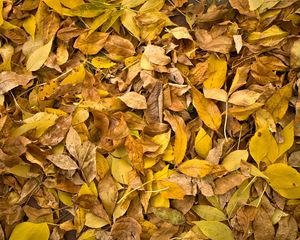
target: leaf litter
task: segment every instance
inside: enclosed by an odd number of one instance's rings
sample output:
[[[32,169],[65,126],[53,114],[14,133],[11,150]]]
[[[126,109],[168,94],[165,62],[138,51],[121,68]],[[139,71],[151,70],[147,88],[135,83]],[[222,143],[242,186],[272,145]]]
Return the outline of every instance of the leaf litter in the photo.
[[[296,0],[244,0],[199,1],[175,0],[27,0],[15,1],[1,0],[0,5],[0,175],[0,238],[14,240],[59,239],[214,239],[299,239],[300,163],[299,159],[300,113],[299,99],[300,73],[300,3]]]

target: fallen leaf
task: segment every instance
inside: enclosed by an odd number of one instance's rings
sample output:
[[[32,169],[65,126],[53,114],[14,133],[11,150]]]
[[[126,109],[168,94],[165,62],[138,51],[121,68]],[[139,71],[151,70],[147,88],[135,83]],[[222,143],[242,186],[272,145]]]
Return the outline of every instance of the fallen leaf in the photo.
[[[161,47],[153,45],[147,45],[145,48],[143,55],[147,58],[150,62],[151,63],[159,65],[166,65],[170,62],[170,58],[165,54],[165,50]]]
[[[225,214],[220,210],[214,207],[206,205],[194,205],[192,208],[192,210],[196,212],[199,216],[205,220],[210,221],[225,221],[227,218]]]
[[[140,225],[134,218],[128,217],[124,217],[119,219],[112,225],[111,235],[112,239],[115,240],[122,238],[122,239],[126,239],[133,238],[138,240],[140,237],[142,230],[141,226]]]
[[[207,221],[201,220],[203,221],[198,221],[194,222],[205,235],[207,237],[210,239],[215,240],[233,240],[234,238],[233,234],[229,227],[223,223],[216,221]]]
[[[78,169],[78,167],[75,161],[71,159],[68,155],[62,154],[53,154],[55,155],[51,155],[47,156],[47,159],[53,163],[55,165],[60,168],[64,170],[73,170]]]
[[[208,153],[212,148],[212,139],[206,132],[203,128],[200,128],[200,129],[196,136],[195,141],[195,150],[200,157],[205,158],[207,157]]]
[[[241,162],[242,161],[247,161],[249,154],[247,150],[235,150],[230,153],[224,158],[222,162],[222,166],[224,166],[226,170],[230,171],[234,171],[240,168]]]
[[[128,92],[126,93],[119,97],[117,97],[129,107],[135,109],[147,109],[147,105],[146,98],[142,95],[135,92]]]
[[[48,226],[46,223],[35,223],[27,222],[23,222],[16,225],[11,234],[9,240],[17,240],[21,239],[28,240],[39,240],[37,239],[44,240],[48,240],[50,233]]]
[[[221,114],[217,106],[212,101],[207,99],[203,96],[201,92],[194,87],[192,87],[193,104],[196,109],[199,116],[202,121],[210,128],[214,130],[218,130],[221,124]]]
[[[124,58],[132,56],[135,54],[135,48],[133,44],[128,40],[119,36],[115,35],[110,35],[105,43],[104,47],[108,52],[111,56],[119,56]]]
[[[152,210],[155,215],[161,219],[165,221],[174,225],[183,225],[186,221],[186,220],[183,214],[179,211],[174,209],[169,208],[165,208],[159,207],[161,208],[153,208]]]
[[[193,159],[184,162],[178,166],[178,170],[183,173],[189,176],[196,177],[203,177],[207,175],[212,172],[213,167],[210,163],[204,160]]]
[[[25,74],[18,74],[14,72],[4,71],[0,73],[0,94],[3,94],[11,90],[16,87],[20,86],[20,85],[24,86],[29,83],[29,81],[35,78],[32,74],[29,73]]]
[[[269,178],[270,186],[281,195],[286,198],[291,199],[295,199],[300,198],[300,175],[297,170],[283,163],[276,163],[269,166],[268,167],[264,172],[265,175]]]
[[[97,54],[104,46],[109,36],[109,34],[108,33],[98,32],[94,32],[91,34],[89,36],[87,32],[81,34],[76,40],[73,47],[79,49],[82,53],[92,55]]]

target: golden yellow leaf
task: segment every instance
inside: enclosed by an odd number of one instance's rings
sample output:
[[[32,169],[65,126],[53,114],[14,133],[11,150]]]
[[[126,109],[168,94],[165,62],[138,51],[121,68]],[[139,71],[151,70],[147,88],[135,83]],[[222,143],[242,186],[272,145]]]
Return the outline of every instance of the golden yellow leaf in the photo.
[[[75,84],[79,83],[83,81],[85,77],[85,69],[83,64],[79,64],[81,65],[75,67],[71,73],[60,83],[60,85],[71,84]]]
[[[141,7],[139,11],[142,12],[154,12],[158,11],[157,12],[164,6],[165,2],[165,0],[147,0]]]
[[[152,197],[151,198],[149,204],[152,207],[156,207],[154,208],[160,207],[169,208],[170,206],[170,200],[166,198],[164,198],[159,192],[159,194]]]
[[[202,221],[198,221],[194,222],[207,237],[212,240],[234,240],[234,237],[232,232],[228,226],[223,223],[216,221],[210,221],[200,220]]]
[[[286,198],[291,199],[296,199],[300,198],[300,173],[295,169],[285,164],[281,163],[277,163],[269,166],[268,167],[264,172],[264,173],[269,179],[270,186],[281,195]]]
[[[127,160],[121,158],[121,159],[113,157],[111,157],[111,172],[114,178],[120,183],[124,184],[128,184],[128,173],[133,169],[131,165],[129,164]]]
[[[282,143],[278,143],[278,156],[280,156],[284,153],[289,149],[291,148],[294,142],[294,121],[291,121],[283,130],[281,133],[283,140],[283,142]]]
[[[27,33],[29,33],[29,34],[32,38],[34,41],[35,35],[36,25],[36,21],[35,16],[31,15],[30,14],[30,18],[29,16],[28,18],[24,20],[23,25],[23,26]]]
[[[217,208],[207,205],[194,205],[192,208],[197,214],[198,215],[202,218],[209,221],[226,221],[227,219],[226,215],[222,211]]]
[[[18,224],[17,224],[13,230],[9,239],[10,240],[48,240],[50,235],[50,232],[47,223],[35,223],[27,222],[23,222]]]
[[[195,159],[193,159],[184,162],[178,166],[178,170],[183,173],[189,176],[194,177],[203,177],[209,174],[210,174],[213,169],[213,165],[211,165],[208,161]]]
[[[258,165],[262,161],[266,163],[266,164],[270,164],[274,162],[278,157],[278,148],[276,140],[274,138],[267,128],[263,128],[265,129],[258,129],[252,138],[251,138],[249,146],[249,150],[251,155]]]
[[[116,65],[116,63],[107,58],[103,57],[97,57],[93,58],[91,62],[92,64],[95,68],[104,69],[114,67],[112,66]]]
[[[237,120],[242,121],[247,120],[251,114],[252,114],[259,109],[265,104],[262,103],[255,103],[253,104],[245,107],[241,106],[235,106],[229,109],[228,108],[228,113],[237,119]]]
[[[226,170],[230,171],[234,171],[240,168],[240,165],[241,161],[247,161],[249,154],[247,150],[235,150],[227,155],[222,162],[222,166],[224,166]]]
[[[177,164],[181,163],[184,158],[187,147],[187,135],[186,126],[183,119],[181,117],[173,115],[167,111],[165,111],[165,120],[169,122],[172,128],[175,133],[174,152],[174,159],[176,164]]]
[[[206,125],[213,130],[218,130],[221,124],[222,119],[221,114],[217,106],[214,102],[210,100],[205,98],[201,92],[195,88],[196,87],[191,86],[192,91],[193,103],[194,107],[195,107],[200,118],[205,124]]]
[[[157,184],[158,190],[162,190],[160,193],[162,197],[169,199],[180,199],[182,200],[184,198],[185,194],[184,190],[177,184],[173,182],[171,182],[164,180],[160,180],[162,181],[158,181]]]
[[[89,36],[87,32],[81,34],[76,40],[73,47],[79,49],[82,53],[92,55],[97,54],[104,46],[107,39],[109,35],[108,33],[100,32],[94,32],[91,34]]]
[[[140,30],[136,22],[135,18],[137,14],[133,11],[126,9],[125,9],[121,17],[121,22],[124,27],[135,37],[139,40],[140,38]],[[133,2],[138,2],[134,0]],[[146,0],[142,0],[143,2]]]
[[[293,84],[292,82],[287,84],[286,85],[274,93],[267,101],[265,105],[265,109],[267,109],[272,115],[274,119],[275,123],[282,119],[286,112],[288,108],[289,99],[290,99],[292,95],[292,90]]]
[[[109,9],[107,10],[102,14],[95,19],[94,20],[90,26],[90,31],[89,29],[88,35],[92,34],[95,31],[101,26],[108,20],[112,13],[112,10]]]
[[[202,158],[206,158],[206,157],[208,153],[210,149],[211,151],[212,145],[212,139],[206,132],[203,128],[200,128],[199,132],[198,132],[196,137],[195,140],[195,149],[198,155]]]
[[[211,54],[208,59],[207,61],[208,63],[208,71],[207,69],[208,78],[203,82],[204,88],[210,89],[213,88],[221,88],[223,85],[226,79],[227,69],[227,61],[223,58],[218,58],[216,55],[212,54]]]

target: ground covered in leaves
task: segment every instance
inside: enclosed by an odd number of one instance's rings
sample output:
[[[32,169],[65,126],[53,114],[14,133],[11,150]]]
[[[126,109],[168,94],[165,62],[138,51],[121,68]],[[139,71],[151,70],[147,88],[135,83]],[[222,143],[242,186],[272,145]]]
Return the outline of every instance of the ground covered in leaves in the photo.
[[[21,240],[68,240],[183,239],[189,240],[208,239],[216,240],[249,239],[267,240],[299,239],[300,213],[300,103],[299,87],[300,81],[300,2],[296,0],[233,0],[225,1],[147,0],[0,0],[0,224],[0,239]]]

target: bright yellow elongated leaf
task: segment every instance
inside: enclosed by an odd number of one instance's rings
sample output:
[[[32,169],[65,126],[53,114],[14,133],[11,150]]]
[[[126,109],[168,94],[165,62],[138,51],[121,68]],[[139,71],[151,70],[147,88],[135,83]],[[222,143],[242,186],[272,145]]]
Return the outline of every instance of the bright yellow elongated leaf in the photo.
[[[289,33],[282,30],[277,26],[276,25],[272,25],[271,27],[262,32],[253,32],[248,36],[247,41],[252,44],[259,43],[264,45],[265,46],[271,46],[275,43],[276,45],[276,41],[274,40],[280,40],[287,36],[288,34]]]
[[[208,89],[214,88],[218,88],[218,89],[222,87],[226,79],[227,69],[227,61],[223,58],[219,58],[217,57],[213,54],[211,54],[208,59],[207,61],[208,63],[208,70],[207,70],[209,75],[208,79],[206,79],[203,83],[204,87]]]
[[[97,57],[93,58],[91,62],[93,66],[99,69],[105,69],[113,67],[113,66],[117,64],[116,63],[111,61],[110,59],[103,57]]]
[[[137,14],[134,12],[128,9],[125,9],[121,17],[121,22],[122,24],[132,35],[138,39],[140,39],[140,30],[138,26],[137,25],[135,18]]]
[[[147,1],[145,0],[122,0],[122,6],[130,8],[133,8],[138,6],[144,3],[145,2]]]
[[[178,168],[179,171],[189,176],[194,177],[203,177],[207,175],[212,171],[213,167],[209,162],[204,160],[192,159],[193,160],[189,160],[182,163]]]
[[[225,214],[220,210],[214,207],[207,205],[194,205],[192,208],[192,210],[196,212],[198,216],[199,215],[202,218],[209,221],[225,221],[227,218]]]
[[[294,142],[294,121],[291,121],[283,130],[281,133],[283,138],[283,142],[278,144],[278,150],[279,156],[286,152],[287,150],[291,148]]]
[[[262,161],[268,164],[273,163],[278,157],[278,147],[276,141],[272,135],[267,128],[263,128],[265,129],[258,129],[252,138],[251,138],[249,146],[249,150],[251,155],[258,165]]]
[[[98,29],[101,26],[108,20],[112,12],[112,10],[106,10],[106,11],[95,19],[92,24],[91,23],[90,29],[88,33],[88,36]]]
[[[195,141],[195,149],[198,155],[202,158],[206,158],[206,157],[208,153],[210,149],[211,151],[212,145],[212,139],[206,132],[202,127],[197,134]]]
[[[33,52],[29,57],[26,63],[26,69],[30,71],[36,71],[40,69],[43,65],[47,59],[49,55],[51,50],[52,44],[53,39],[52,39],[45,45],[40,47]]]
[[[165,0],[147,0],[141,7],[139,10],[141,13],[150,12],[157,12],[164,6]]]
[[[50,232],[47,224],[45,223],[36,223],[26,222],[22,222],[15,227],[9,239],[10,240],[48,240],[50,235]]]
[[[3,5],[3,0],[0,0],[0,27],[2,25],[4,21],[2,13]]]
[[[159,194],[154,196],[150,199],[150,203],[149,203],[151,207],[155,207],[156,208],[160,207],[169,208],[170,206],[170,200],[166,198],[164,198],[159,192]]]
[[[221,124],[222,119],[221,114],[217,106],[214,102],[210,100],[205,98],[201,92],[195,88],[196,87],[191,86],[193,100],[193,104],[196,109],[198,114],[200,118],[205,124],[206,125],[213,130],[218,130]]]
[[[75,84],[79,83],[83,81],[85,77],[85,69],[83,64],[79,64],[81,65],[75,67],[71,73],[60,83],[60,85],[71,84]]]
[[[175,133],[174,152],[174,159],[176,164],[180,164],[184,158],[187,147],[187,137],[186,126],[183,119],[182,118],[178,116],[174,116],[166,110],[165,115],[165,120],[169,122],[172,128]]]
[[[229,227],[223,223],[216,221],[207,221],[201,220],[203,221],[198,221],[194,222],[207,237],[212,240],[234,240],[233,234]]]
[[[263,103],[255,103],[249,106],[244,107],[240,106],[235,106],[229,109],[228,108],[228,113],[237,119],[237,120],[242,121],[247,120],[252,113],[253,113],[263,106]]]
[[[277,192],[284,197],[290,199],[296,199],[300,198],[300,173],[295,169],[285,164],[281,163],[277,163],[269,166],[268,167],[264,172],[264,173],[269,179],[270,186]]]
[[[237,150],[230,153],[226,156],[222,162],[222,166],[224,166],[226,170],[230,171],[234,171],[240,168],[240,164],[242,160],[245,161],[247,161],[249,154],[247,150]]]
[[[155,152],[158,154],[163,154],[167,148],[169,144],[171,135],[171,130],[168,131],[168,132],[156,135],[155,136],[151,138],[151,141],[157,144],[159,144],[161,145],[159,149]]]
[[[61,4],[69,8],[74,8],[82,4],[84,4],[84,1],[82,0],[71,0],[73,1],[67,0],[60,0]]]
[[[275,123],[282,119],[286,112],[288,108],[289,99],[291,98],[292,94],[292,88],[293,84],[292,82],[288,84],[287,84],[272,95],[267,101],[265,105],[265,109],[267,109],[272,115],[274,119]]]
[[[35,35],[36,25],[36,21],[35,16],[31,15],[31,16],[24,20],[23,25],[23,26],[27,33],[29,33],[29,34],[32,38],[34,41]]]

